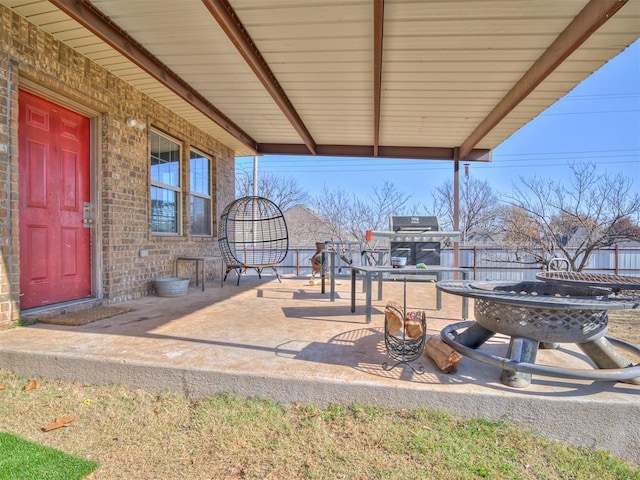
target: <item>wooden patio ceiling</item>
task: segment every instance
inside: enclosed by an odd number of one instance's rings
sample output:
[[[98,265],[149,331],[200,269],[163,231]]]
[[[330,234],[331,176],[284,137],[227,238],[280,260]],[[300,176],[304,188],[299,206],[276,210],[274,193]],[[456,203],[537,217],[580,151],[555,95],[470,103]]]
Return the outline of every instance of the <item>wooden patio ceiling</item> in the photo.
[[[0,0],[0,2],[228,145],[237,155],[285,154],[440,159],[489,160],[491,150],[640,36],[640,0],[272,0]]]

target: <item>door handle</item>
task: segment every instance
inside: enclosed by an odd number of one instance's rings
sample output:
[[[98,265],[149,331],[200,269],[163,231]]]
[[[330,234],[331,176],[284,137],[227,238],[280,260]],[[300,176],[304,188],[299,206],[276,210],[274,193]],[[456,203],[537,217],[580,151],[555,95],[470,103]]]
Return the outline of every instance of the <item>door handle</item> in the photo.
[[[93,224],[94,222],[92,216],[92,207],[91,203],[87,202],[83,202],[83,226],[86,228],[90,228]]]

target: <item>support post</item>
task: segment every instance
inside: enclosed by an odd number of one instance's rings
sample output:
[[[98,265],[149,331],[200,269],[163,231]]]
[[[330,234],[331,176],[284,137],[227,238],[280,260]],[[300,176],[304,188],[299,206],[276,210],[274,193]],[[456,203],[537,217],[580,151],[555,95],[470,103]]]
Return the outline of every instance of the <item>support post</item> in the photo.
[[[454,189],[453,224],[453,230],[457,232],[460,226],[459,218],[460,212],[459,185],[460,163],[459,154],[460,150],[457,146],[454,150],[454,179],[453,183]],[[460,261],[459,263],[460,245],[459,240],[454,240],[454,267],[459,267]],[[454,274],[454,278],[458,279],[457,273]]]

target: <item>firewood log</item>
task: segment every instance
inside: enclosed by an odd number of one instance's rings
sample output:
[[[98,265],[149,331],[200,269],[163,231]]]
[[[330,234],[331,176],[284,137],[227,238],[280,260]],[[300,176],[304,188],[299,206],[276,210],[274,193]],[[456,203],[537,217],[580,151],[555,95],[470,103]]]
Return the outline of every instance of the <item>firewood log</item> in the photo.
[[[405,332],[407,337],[412,338],[419,338],[424,334],[424,330],[422,324],[422,320],[425,315],[423,311],[410,311],[406,313],[405,322]]]
[[[394,301],[387,302],[385,309],[385,320],[387,332],[390,334],[393,334],[403,327],[404,321],[403,307],[398,303]]]
[[[460,354],[446,344],[439,338],[432,336],[428,340],[425,347],[425,352],[434,362],[439,369],[444,373],[457,373],[457,367],[462,358]]]

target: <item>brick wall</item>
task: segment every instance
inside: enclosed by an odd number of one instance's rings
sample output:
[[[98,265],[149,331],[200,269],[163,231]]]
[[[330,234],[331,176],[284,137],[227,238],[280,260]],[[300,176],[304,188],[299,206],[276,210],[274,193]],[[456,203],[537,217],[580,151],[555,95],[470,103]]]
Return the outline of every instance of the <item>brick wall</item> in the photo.
[[[221,211],[234,198],[234,152],[227,147],[162,106],[30,23],[0,4],[0,224],[2,257],[0,261],[0,328],[19,318],[19,255],[17,157],[17,91],[21,84],[38,85],[51,92],[53,102],[65,97],[72,105],[81,105],[92,111],[99,112],[94,121],[100,127],[93,141],[99,146],[95,161],[96,223],[93,242],[98,246],[95,265],[101,287],[96,296],[106,303],[115,303],[152,293],[153,279],[159,276],[171,276],[174,272],[176,255],[196,255],[219,256],[216,237],[191,237],[188,233],[175,237],[153,236],[150,231],[149,200],[149,134],[152,127],[171,136],[183,145],[183,185],[188,185],[188,163],[189,147],[194,147],[213,158],[213,199],[214,223]],[[188,190],[182,191],[183,231],[188,232]],[[148,124],[145,130],[127,127],[125,121],[130,116]],[[216,261],[211,264],[218,279],[222,263]],[[9,62],[14,71],[12,81],[8,80]],[[148,250],[148,256],[140,257],[140,250]],[[186,263],[180,273],[186,273]],[[10,156],[9,147],[15,154]]]
[[[17,185],[18,181],[17,160],[17,146],[14,140],[17,134],[17,108],[13,108],[17,103],[17,70],[15,64],[8,57],[0,56],[0,329],[8,327],[19,318],[19,267],[18,220],[17,214],[18,202]]]

